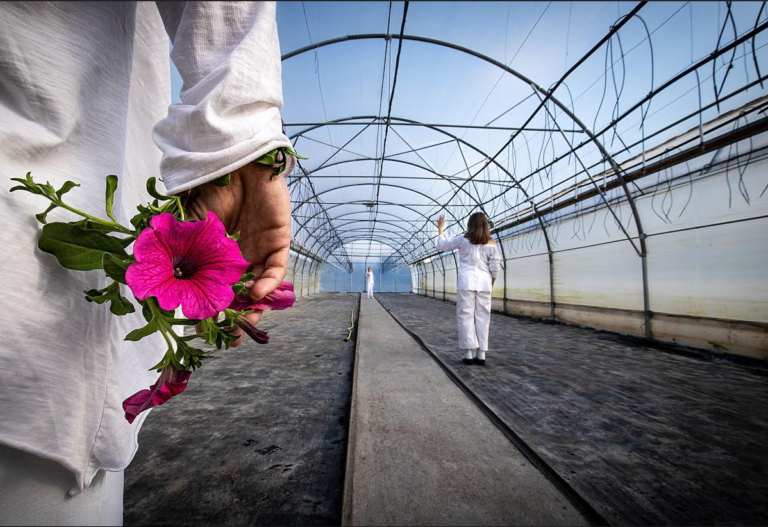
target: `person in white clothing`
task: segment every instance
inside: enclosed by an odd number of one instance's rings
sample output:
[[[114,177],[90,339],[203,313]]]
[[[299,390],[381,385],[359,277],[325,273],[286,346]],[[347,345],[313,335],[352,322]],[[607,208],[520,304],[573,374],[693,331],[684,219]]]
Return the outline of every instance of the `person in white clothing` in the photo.
[[[162,358],[165,348],[160,333],[135,343],[123,340],[128,331],[146,325],[140,311],[116,318],[104,306],[84,301],[82,291],[108,285],[103,273],[66,270],[36,246],[41,227],[33,215],[42,211],[41,200],[22,192],[9,193],[10,177],[23,177],[29,170],[37,181],[48,181],[58,189],[67,179],[82,185],[66,195],[69,202],[78,209],[103,217],[105,176],[116,173],[121,181],[112,207],[118,221],[127,225],[137,206],[150,200],[144,185],[151,175],[164,183],[166,193],[178,194],[194,188],[201,190],[188,209],[193,220],[215,211],[230,233],[240,231],[239,246],[258,277],[251,296],[261,298],[275,289],[287,272],[291,234],[290,196],[283,175],[270,182],[273,169],[253,161],[276,148],[293,146],[282,130],[280,111],[282,105],[281,62],[274,2],[17,2],[0,2],[0,173],[4,177],[0,199],[0,291],[0,525],[122,525],[123,473],[136,452],[139,428],[149,412],[144,412],[131,424],[126,421],[121,404],[126,397],[153,384],[159,375],[149,369]],[[170,67],[171,56],[183,81],[179,104],[171,104]],[[75,219],[61,208],[49,213],[48,222]],[[208,182],[231,172],[230,185],[220,188]],[[284,174],[291,172],[296,160],[288,155]]]
[[[459,250],[459,262],[457,292],[457,316],[459,339],[459,348],[464,352],[463,363],[468,364],[477,364],[485,366],[488,343],[493,285],[501,268],[501,259],[495,243],[492,239],[487,218],[481,211],[469,217],[466,233],[449,239],[444,235],[445,219],[441,214],[437,222],[438,234],[437,247],[441,251]]]
[[[367,297],[365,298],[372,299],[373,297],[374,279],[371,266],[366,269],[366,285]]]

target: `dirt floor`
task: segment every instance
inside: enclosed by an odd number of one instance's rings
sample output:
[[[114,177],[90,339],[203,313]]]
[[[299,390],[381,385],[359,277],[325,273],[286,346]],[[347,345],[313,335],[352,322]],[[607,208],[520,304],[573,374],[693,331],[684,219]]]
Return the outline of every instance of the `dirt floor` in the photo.
[[[228,351],[216,351],[192,377],[184,394],[153,410],[140,431],[138,455],[126,471],[124,525],[339,525],[347,440],[354,347],[354,339],[344,343],[356,295],[330,293],[299,300],[291,310],[267,313],[258,327],[268,331],[272,341],[266,345],[249,343]]]
[[[717,359],[709,360],[678,354],[605,332],[493,314],[487,367],[463,365],[457,346],[455,304],[410,294],[381,294],[376,297],[484,402],[612,525],[768,525],[768,454],[768,370]]]

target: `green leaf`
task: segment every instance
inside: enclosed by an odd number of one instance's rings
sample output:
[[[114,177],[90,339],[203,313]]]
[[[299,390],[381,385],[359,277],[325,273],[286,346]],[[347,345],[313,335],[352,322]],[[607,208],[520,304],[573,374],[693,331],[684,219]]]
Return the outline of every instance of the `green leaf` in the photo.
[[[119,283],[126,284],[125,277],[126,271],[131,262],[120,259],[109,253],[104,253],[102,264],[106,275]]]
[[[299,159],[305,160],[309,158],[307,158],[302,156],[297,153],[292,149],[288,147],[284,148],[284,153],[291,155]]]
[[[148,221],[154,214],[151,209],[142,205],[138,205],[136,209],[140,212],[134,216],[130,221],[133,226],[137,229],[145,228],[149,225]]]
[[[173,198],[160,193],[156,188],[156,177],[152,177],[147,180],[146,188],[149,194],[154,198],[158,200],[165,201],[173,199]]]
[[[107,215],[113,220],[111,221],[117,222],[112,209],[114,200],[114,195],[117,188],[118,180],[117,176],[113,175],[108,175],[106,178],[106,209]]]
[[[61,188],[57,191],[56,192],[57,197],[60,199],[65,193],[69,192],[72,188],[81,186],[71,181],[66,181]]]
[[[145,326],[141,328],[132,331],[127,334],[124,340],[132,341],[136,341],[140,340],[145,337],[154,333],[158,330],[158,324],[154,319]]]
[[[134,312],[135,309],[131,302],[120,294],[120,285],[116,282],[112,282],[112,284],[103,289],[97,290],[94,289],[85,291],[87,301],[102,304],[108,301],[110,302],[110,311],[115,315],[119,316]]]
[[[35,216],[39,222],[45,225],[47,223],[47,219],[46,218],[49,212],[58,207],[56,206],[59,206],[53,203],[43,212],[35,215]]]
[[[227,237],[235,241],[238,241],[240,236],[240,231],[239,231],[232,235],[227,234]]]
[[[221,187],[225,187],[229,185],[231,180],[231,173],[229,173],[211,181],[213,185]]]
[[[78,226],[66,223],[51,223],[44,226],[38,244],[40,250],[54,255],[63,267],[74,270],[87,270],[102,269],[102,262],[106,252],[124,258],[128,255],[117,239],[95,230],[88,230]]]
[[[256,161],[258,163],[271,166],[277,162],[276,159],[278,150],[276,149],[271,151],[258,158]]]
[[[135,236],[129,236],[125,238],[119,238],[118,240],[120,244],[123,248],[126,248],[137,239],[136,238]]]
[[[33,180],[31,176],[31,172],[28,172],[25,179],[17,178],[9,178],[13,181],[21,183],[23,185],[13,187],[9,190],[12,192],[17,190],[21,190],[31,192],[31,193],[40,195],[44,193],[42,191],[39,187]]]

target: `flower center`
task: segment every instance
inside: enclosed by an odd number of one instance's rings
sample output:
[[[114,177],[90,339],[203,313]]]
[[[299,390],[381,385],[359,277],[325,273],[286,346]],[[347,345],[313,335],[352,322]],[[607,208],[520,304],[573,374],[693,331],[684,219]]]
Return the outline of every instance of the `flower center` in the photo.
[[[185,256],[177,256],[172,259],[172,264],[174,271],[174,277],[177,279],[189,279],[195,274],[197,267],[193,261]]]

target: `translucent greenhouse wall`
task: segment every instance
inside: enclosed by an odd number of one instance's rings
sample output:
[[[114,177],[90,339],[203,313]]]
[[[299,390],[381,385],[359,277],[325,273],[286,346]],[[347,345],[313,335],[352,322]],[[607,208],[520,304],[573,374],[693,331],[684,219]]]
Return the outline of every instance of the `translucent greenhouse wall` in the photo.
[[[294,286],[294,290],[297,298],[303,297],[320,292],[320,281],[319,274],[322,264],[319,260],[299,254],[291,249],[288,271],[285,280],[292,282]]]
[[[551,264],[541,226],[532,222],[501,236],[505,270],[495,283],[493,309],[512,314],[554,319],[563,322],[731,354],[768,360],[768,177],[768,131],[636,180],[631,189],[646,236],[647,250],[648,332],[645,327],[643,262],[602,200],[591,198],[545,218],[552,248]],[[455,302],[457,258],[452,252],[421,260],[414,265],[413,292]],[[637,231],[626,197],[618,189],[607,193],[613,211],[636,243]],[[673,143],[659,147],[672,152]]]

